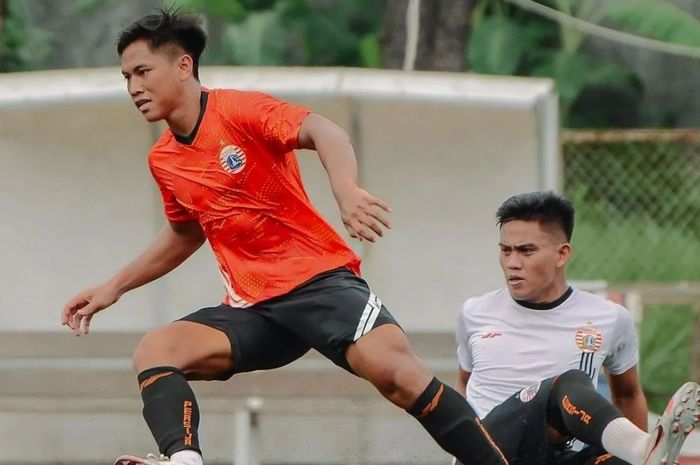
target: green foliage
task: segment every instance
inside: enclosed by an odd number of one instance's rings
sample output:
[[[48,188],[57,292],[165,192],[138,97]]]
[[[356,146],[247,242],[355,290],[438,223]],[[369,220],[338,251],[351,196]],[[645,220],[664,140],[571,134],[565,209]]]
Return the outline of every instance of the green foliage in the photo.
[[[700,148],[695,144],[676,142],[613,142],[602,144],[573,144],[565,146],[566,166],[564,176],[568,194],[582,203],[583,213],[590,220],[600,224],[610,222],[612,218],[624,218],[648,220],[661,227],[670,227],[682,223],[687,231],[700,231]]]
[[[257,66],[278,65],[323,66],[355,66],[378,67],[380,62],[380,51],[378,35],[383,19],[384,1],[346,1],[342,2],[301,0],[176,0],[169,3],[188,10],[205,14],[208,18],[212,47],[204,59],[210,63]]]
[[[359,39],[359,58],[361,66],[367,68],[379,68],[381,65],[381,50],[379,42],[379,38],[377,34],[367,34]]]
[[[595,85],[622,86],[631,85],[632,73],[622,67],[611,63],[598,63],[586,55],[578,53],[574,54],[556,50],[542,53],[535,59],[535,64],[531,70],[531,75],[541,77],[552,77],[556,82],[564,112],[568,114],[568,109],[587,87]]]
[[[385,6],[383,1],[365,2],[361,1],[327,2],[312,2],[308,0],[289,0],[284,19],[288,22],[288,32],[298,40],[289,51],[287,58],[295,58],[300,61],[291,64],[314,66],[361,66],[367,64],[378,65],[380,55],[378,37],[378,32],[381,28]]]
[[[627,125],[635,125],[643,116],[635,112],[636,105],[630,105],[627,115],[614,115],[606,105],[606,101],[624,102],[639,101],[643,92],[640,78],[629,69],[610,61],[602,61],[581,51],[581,45],[587,34],[570,26],[558,24],[507,4],[501,0],[479,0],[475,8],[472,19],[472,30],[467,57],[467,69],[480,73],[549,77],[555,80],[561,97],[562,124],[569,127],[601,127],[620,119]],[[541,2],[566,14],[597,24],[605,21],[634,33],[670,43],[700,46],[700,22],[669,2],[660,0],[617,0],[605,3],[605,8],[594,8],[598,3],[588,0],[542,0]],[[672,124],[673,120],[660,114],[651,120]],[[607,99],[594,99],[599,95],[607,95]]]
[[[480,22],[478,27],[474,29],[471,35],[468,47],[468,61],[471,70],[478,73],[510,75],[516,72],[526,52],[534,43],[523,40],[526,28],[515,21],[504,16],[490,16]]]
[[[691,342],[691,335],[693,314],[690,308],[680,307],[657,306],[645,309],[640,331],[640,369],[641,381],[644,388],[650,410],[659,413],[663,412],[669,398],[677,387],[689,379],[689,349]]]
[[[224,34],[225,42],[229,55],[230,62],[238,65],[257,66],[269,66],[279,64],[282,60],[283,54],[285,49],[284,34],[282,26],[282,15],[278,9],[250,13],[244,21],[238,24],[232,24],[226,27]]]
[[[170,2],[170,5],[190,11],[194,11],[202,13],[206,13],[225,21],[236,22],[242,21],[247,17],[248,11],[243,1],[235,0],[175,0]]]
[[[668,43],[700,47],[700,21],[674,5],[656,0],[617,0],[608,4],[605,9],[605,18],[631,32]]]
[[[573,240],[573,257],[568,266],[569,278],[577,280],[602,279],[613,285],[618,284],[656,282],[700,282],[700,191],[700,157],[698,144],[683,142],[629,142],[569,143],[564,145],[566,194],[576,206],[576,225]],[[689,349],[691,341],[691,312],[688,308],[652,307],[645,310],[640,335],[641,378],[651,411],[662,412],[670,394],[689,377]]]
[[[0,72],[6,72],[39,69],[51,50],[50,34],[33,27],[29,23],[23,2],[19,0],[7,0],[7,14],[0,30]]]
[[[564,123],[570,127],[576,127],[573,122],[580,120],[583,115],[571,115],[571,108],[587,89],[596,87],[624,89],[634,88],[637,81],[636,77],[629,69],[611,62],[598,61],[582,53],[569,53],[562,51],[546,51],[537,55],[533,60],[534,65],[531,69],[530,75],[540,77],[549,77],[555,80],[560,98],[561,111],[564,116]],[[593,119],[583,117],[583,125],[590,127]]]
[[[661,226],[649,220],[629,219],[611,214],[609,223],[603,225],[586,217],[578,218],[573,241],[574,253],[568,268],[570,277],[578,280],[603,279],[611,283],[700,281],[700,269],[697,252],[700,248],[700,239],[692,232],[668,226]],[[578,213],[582,213],[582,208],[577,207]]]
[[[86,15],[94,12],[102,8],[111,3],[112,4],[116,3],[119,0],[76,0],[70,7],[71,13],[78,15]]]
[[[601,62],[578,51],[583,35],[578,31],[568,29],[518,9],[506,7],[494,0],[484,0],[477,3],[467,57],[468,69],[479,73],[549,77],[555,80],[560,97],[563,123],[568,126],[574,121],[587,126],[591,120],[584,115],[571,115],[571,110],[575,103],[588,88],[599,87],[623,89],[636,86],[636,76],[628,69],[610,62]],[[571,13],[585,13],[588,2],[571,2],[567,0],[558,0],[557,6],[564,11]]]

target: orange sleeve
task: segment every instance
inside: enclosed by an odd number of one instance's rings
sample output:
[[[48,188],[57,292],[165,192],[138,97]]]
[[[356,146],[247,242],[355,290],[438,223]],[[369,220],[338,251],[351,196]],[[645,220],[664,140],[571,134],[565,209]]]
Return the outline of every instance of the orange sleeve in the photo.
[[[170,222],[182,222],[191,221],[196,219],[192,214],[179,203],[177,199],[170,189],[168,189],[163,180],[156,176],[155,170],[153,166],[150,166],[152,175],[159,189],[166,219]]]
[[[176,199],[172,192],[159,184],[159,188],[161,195],[166,219],[170,222],[183,222],[195,220],[196,218],[189,213]]]
[[[269,95],[258,92],[247,92],[241,94],[241,98],[235,99],[234,124],[238,123],[255,138],[262,139],[269,148],[278,153],[287,153],[297,148],[297,141],[301,125],[304,120],[312,111],[302,106],[279,100]]]

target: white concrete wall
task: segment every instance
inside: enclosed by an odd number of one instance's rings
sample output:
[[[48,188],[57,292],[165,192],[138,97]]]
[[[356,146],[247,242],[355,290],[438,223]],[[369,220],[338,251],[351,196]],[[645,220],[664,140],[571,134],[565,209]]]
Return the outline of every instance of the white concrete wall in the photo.
[[[543,140],[541,115],[535,111],[538,100],[551,97],[551,82],[539,80],[488,78],[467,75],[323,70],[263,70],[203,69],[203,80],[206,85],[261,89],[307,105],[342,125],[352,134],[358,153],[362,186],[391,203],[393,229],[377,245],[354,244],[364,259],[363,270],[372,287],[408,330],[451,331],[459,304],[467,297],[499,286],[494,209],[509,195],[542,187]],[[158,196],[146,165],[147,152],[157,130],[145,123],[129,102],[117,69],[0,75],[0,273],[0,300],[5,330],[59,330],[58,319],[63,302],[82,289],[100,283],[142,250],[163,223]],[[143,330],[166,322],[200,307],[218,303],[224,294],[207,247],[169,276],[123,297],[121,303],[93,320],[93,330]],[[309,194],[321,212],[344,234],[324,170],[314,153],[298,153]]]

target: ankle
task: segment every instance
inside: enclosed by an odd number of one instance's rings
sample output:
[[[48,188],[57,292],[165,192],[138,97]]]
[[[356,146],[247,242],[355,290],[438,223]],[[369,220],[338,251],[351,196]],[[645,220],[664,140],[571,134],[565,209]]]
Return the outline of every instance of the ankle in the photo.
[[[169,461],[184,465],[203,465],[203,459],[201,455],[197,451],[186,449],[188,450],[183,450],[173,453],[171,457]]]

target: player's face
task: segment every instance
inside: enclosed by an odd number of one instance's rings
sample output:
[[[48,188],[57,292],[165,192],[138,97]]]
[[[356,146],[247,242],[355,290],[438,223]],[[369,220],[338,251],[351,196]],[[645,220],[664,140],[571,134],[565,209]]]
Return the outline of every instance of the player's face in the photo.
[[[563,233],[559,234],[555,231],[547,231],[536,221],[513,220],[503,224],[500,235],[500,264],[503,271],[510,294],[516,299],[536,303],[550,302],[557,299],[565,291],[566,281],[564,270],[565,265],[570,255],[570,246],[567,242]]]
[[[173,60],[165,51],[151,51],[145,40],[139,40],[129,45],[123,52],[121,58],[122,73],[127,81],[127,89],[138,110],[143,114],[147,121],[152,122],[168,118],[177,106],[182,94],[183,82],[177,60]]]

